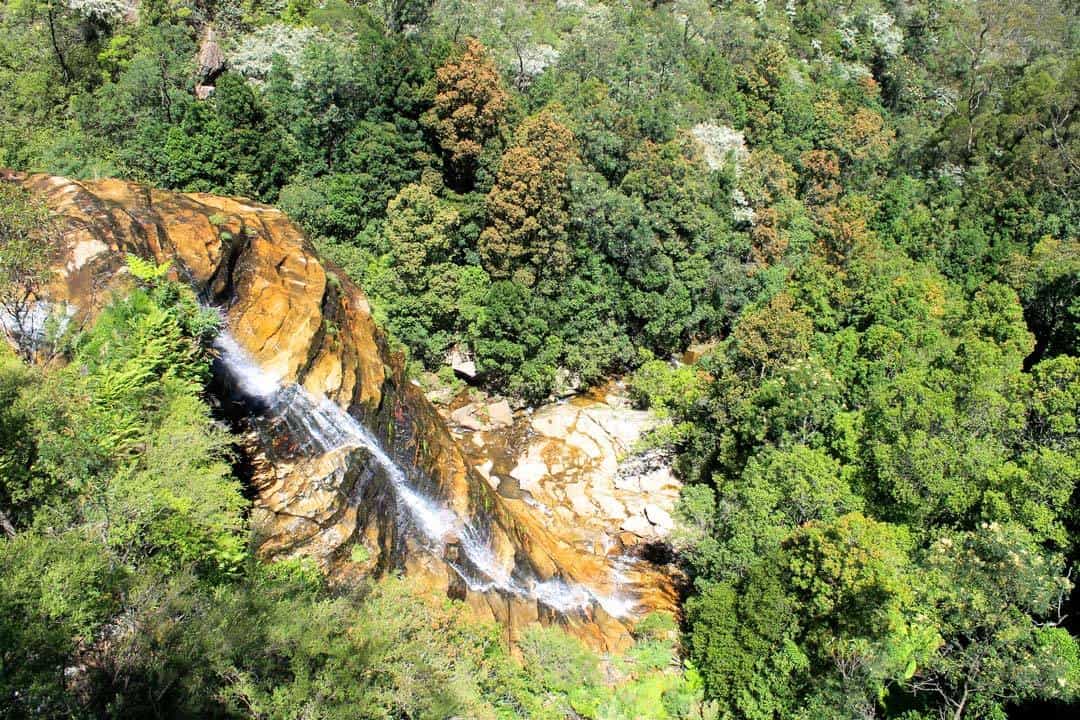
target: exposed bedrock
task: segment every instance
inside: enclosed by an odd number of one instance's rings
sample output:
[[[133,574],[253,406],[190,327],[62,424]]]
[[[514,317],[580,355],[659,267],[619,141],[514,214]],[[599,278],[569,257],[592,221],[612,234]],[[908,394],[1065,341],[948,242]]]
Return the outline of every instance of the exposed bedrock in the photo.
[[[240,429],[256,505],[251,521],[266,557],[311,556],[335,579],[393,571],[420,576],[432,593],[463,599],[482,617],[500,619],[513,639],[531,622],[560,622],[597,648],[624,648],[634,620],[652,609],[672,610],[676,598],[670,578],[650,563],[563,533],[572,523],[552,523],[539,506],[504,499],[471,464],[432,405],[404,375],[402,358],[391,353],[361,289],[317,256],[302,232],[281,211],[242,199],[162,191],[116,180],[81,182],[37,174],[19,180],[64,218],[68,254],[47,299],[71,304],[83,315],[91,314],[128,280],[123,256],[128,253],[171,264],[172,272],[222,312],[227,331],[219,341],[218,383],[220,399]],[[643,503],[625,518],[639,515],[660,527]],[[589,503],[614,516],[593,494]]]

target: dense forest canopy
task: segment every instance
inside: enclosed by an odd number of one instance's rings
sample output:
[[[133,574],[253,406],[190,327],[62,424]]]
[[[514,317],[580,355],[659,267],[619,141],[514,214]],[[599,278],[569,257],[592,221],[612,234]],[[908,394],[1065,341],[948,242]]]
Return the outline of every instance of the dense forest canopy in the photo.
[[[231,470],[229,436],[212,422],[204,390],[215,321],[183,290],[133,260],[134,287],[88,327],[64,334],[44,368],[9,354],[0,359],[0,624],[0,709],[9,716],[780,718],[999,718],[1075,710],[1080,681],[1075,565],[1080,553],[1080,9],[1073,0],[557,0],[551,3],[496,0],[4,0],[0,7],[0,166],[80,177],[123,177],[166,188],[247,196],[280,206],[362,287],[414,368],[448,378],[449,353],[475,360],[479,386],[532,402],[626,373],[637,401],[668,419],[651,441],[676,451],[683,481],[675,544],[690,579],[679,643],[682,673],[661,672],[678,653],[662,619],[643,629],[626,686],[607,688],[591,655],[553,631],[536,631],[514,658],[488,631],[417,600],[399,583],[331,590],[303,562],[260,566],[247,551],[242,486]],[[36,201],[0,184],[0,304],[13,319],[44,280],[56,229]],[[692,365],[670,361],[692,345],[705,355]]]

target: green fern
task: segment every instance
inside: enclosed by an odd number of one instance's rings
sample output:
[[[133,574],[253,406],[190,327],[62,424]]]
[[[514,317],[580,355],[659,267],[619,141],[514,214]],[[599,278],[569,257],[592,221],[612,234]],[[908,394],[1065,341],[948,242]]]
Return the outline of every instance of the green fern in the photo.
[[[151,261],[145,260],[130,253],[126,255],[126,264],[131,274],[138,280],[147,284],[153,284],[165,277],[171,265],[171,261],[168,260],[161,264],[157,264]]]

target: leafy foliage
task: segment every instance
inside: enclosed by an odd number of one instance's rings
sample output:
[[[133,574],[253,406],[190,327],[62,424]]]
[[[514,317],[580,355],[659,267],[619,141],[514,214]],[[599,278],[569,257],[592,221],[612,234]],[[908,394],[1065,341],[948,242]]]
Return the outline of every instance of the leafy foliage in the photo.
[[[8,341],[14,344],[25,359],[32,359],[42,347],[46,338],[46,319],[51,312],[41,306],[41,294],[53,275],[53,269],[59,259],[61,235],[58,225],[42,202],[30,197],[28,193],[15,185],[0,183],[0,324]]]
[[[128,14],[119,3],[18,0],[0,8],[0,164],[85,177],[113,174],[177,188],[247,195],[280,203],[372,298],[377,316],[420,363],[434,371],[453,349],[475,358],[482,386],[537,401],[617,373],[634,372],[633,397],[668,419],[653,440],[676,448],[684,487],[675,539],[693,583],[685,630],[690,663],[681,677],[646,671],[626,693],[602,697],[588,657],[550,637],[531,637],[528,652],[564,667],[477,676],[490,708],[377,682],[372,715],[476,714],[779,717],[1001,717],[1041,701],[1067,704],[1079,693],[1071,569],[1078,555],[1078,387],[1078,20],[1076,3],[986,0],[645,2],[151,2]],[[72,345],[68,370],[32,370],[7,357],[0,366],[0,507],[5,525],[4,573],[19,580],[3,598],[5,617],[46,619],[5,625],[11,647],[41,646],[2,667],[54,715],[75,707],[36,672],[57,667],[150,583],[132,581],[145,568],[191,574],[194,585],[245,576],[236,488],[227,484],[226,439],[208,425],[199,392],[212,322],[162,281],[135,268],[144,285]],[[277,695],[266,678],[288,663],[209,653],[197,683],[214,710],[183,693],[203,713],[304,714],[302,694],[319,696],[310,714],[338,712],[327,678],[348,676],[347,641],[327,630],[318,636],[337,652],[330,661],[286,632],[298,668]],[[2,182],[3,288],[32,305],[54,228],[35,205]],[[212,20],[230,68],[195,96],[197,44]],[[81,592],[64,596],[22,558],[83,577]],[[177,585],[171,602],[205,602],[216,590]],[[697,343],[712,350],[692,368],[668,362]],[[296,607],[285,584],[260,612]],[[455,689],[462,677],[440,664],[423,664]],[[658,667],[663,650],[640,648],[641,667]],[[322,594],[326,619],[354,617]]]
[[[75,344],[67,366],[30,369],[5,351],[0,372],[0,438],[0,491],[6,536],[0,543],[0,641],[0,709],[8,717],[135,716],[212,717],[432,717],[629,718],[640,714],[642,705],[623,699],[614,711],[612,690],[601,682],[597,656],[558,629],[531,631],[522,644],[523,660],[513,658],[496,628],[476,624],[461,603],[435,604],[412,585],[397,579],[329,588],[318,569],[303,560],[264,565],[249,556],[244,518],[248,506],[229,461],[230,439],[212,420],[202,396],[217,315],[199,308],[190,292],[164,279],[169,267],[131,258],[128,263],[139,285],[112,301]],[[654,664],[640,670],[650,683],[679,694],[681,710],[664,717],[685,717],[700,704],[700,691]],[[629,694],[635,679],[627,675],[623,683]]]
[[[423,121],[435,134],[461,187],[467,187],[486,143],[497,136],[509,105],[509,95],[502,86],[498,71],[483,45],[475,38],[467,38],[460,58],[445,64],[435,71],[435,96],[430,110],[423,116]]]

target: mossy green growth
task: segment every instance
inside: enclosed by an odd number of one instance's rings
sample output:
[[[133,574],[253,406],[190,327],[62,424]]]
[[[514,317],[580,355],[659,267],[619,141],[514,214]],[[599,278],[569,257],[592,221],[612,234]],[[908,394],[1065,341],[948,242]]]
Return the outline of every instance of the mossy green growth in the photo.
[[[362,564],[369,562],[371,558],[371,552],[365,545],[358,543],[351,548],[350,555],[351,562]]]

